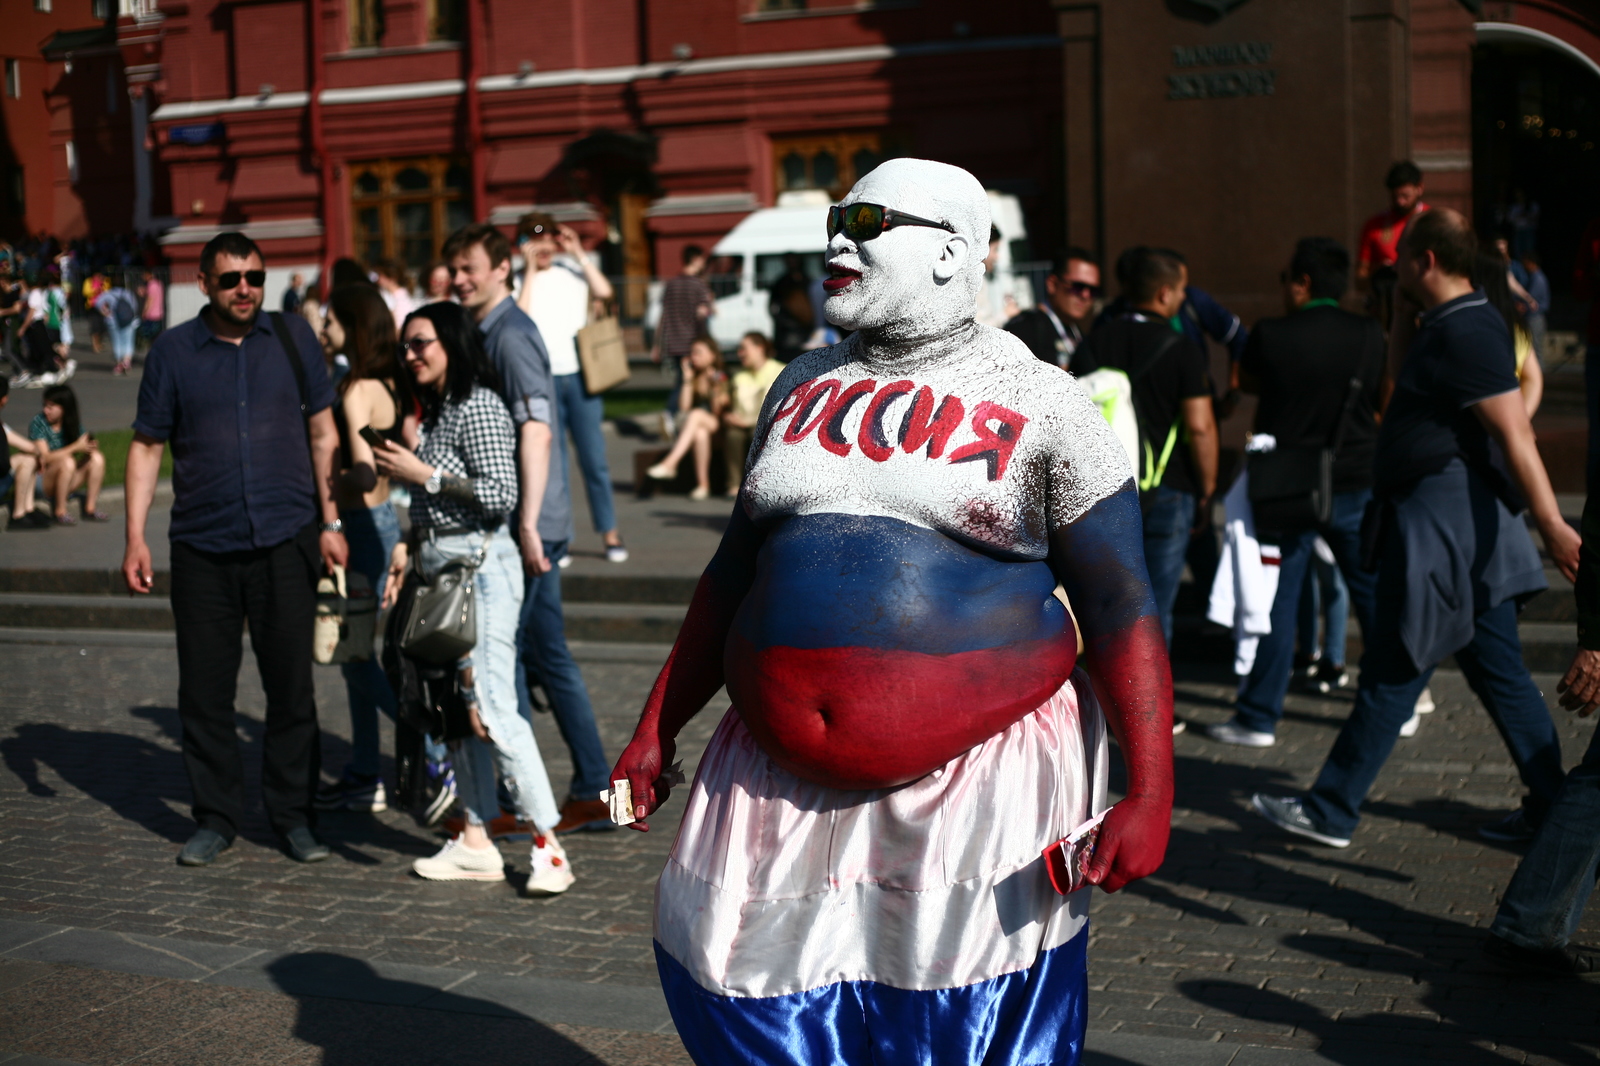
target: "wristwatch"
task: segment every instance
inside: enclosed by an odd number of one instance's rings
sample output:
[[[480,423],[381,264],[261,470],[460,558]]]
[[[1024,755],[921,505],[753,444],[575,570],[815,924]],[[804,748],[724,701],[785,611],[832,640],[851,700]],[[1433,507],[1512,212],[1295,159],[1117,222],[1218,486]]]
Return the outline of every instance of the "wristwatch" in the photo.
[[[423,487],[428,494],[435,495],[439,493],[441,489],[441,473],[436,467],[431,474],[426,480]]]
[[[320,524],[319,528],[321,532],[328,533],[343,533],[343,525],[341,519],[337,519],[332,522],[324,523]]]

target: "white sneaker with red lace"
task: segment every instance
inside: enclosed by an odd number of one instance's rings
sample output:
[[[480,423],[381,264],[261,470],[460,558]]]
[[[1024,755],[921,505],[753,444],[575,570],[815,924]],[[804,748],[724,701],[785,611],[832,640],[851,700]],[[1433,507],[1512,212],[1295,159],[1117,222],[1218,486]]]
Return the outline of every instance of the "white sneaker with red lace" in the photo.
[[[574,882],[575,878],[563,847],[553,834],[536,834],[533,838],[530,876],[525,889],[526,895],[537,896],[555,895],[565,892]]]

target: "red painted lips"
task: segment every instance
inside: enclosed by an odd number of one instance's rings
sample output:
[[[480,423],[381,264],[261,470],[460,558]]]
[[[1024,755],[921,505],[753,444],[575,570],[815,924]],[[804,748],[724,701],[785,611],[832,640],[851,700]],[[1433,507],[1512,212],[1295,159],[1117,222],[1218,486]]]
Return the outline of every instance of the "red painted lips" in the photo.
[[[830,276],[823,281],[822,286],[825,292],[830,295],[843,291],[852,281],[861,276],[859,271],[840,266],[830,265],[826,268]]]

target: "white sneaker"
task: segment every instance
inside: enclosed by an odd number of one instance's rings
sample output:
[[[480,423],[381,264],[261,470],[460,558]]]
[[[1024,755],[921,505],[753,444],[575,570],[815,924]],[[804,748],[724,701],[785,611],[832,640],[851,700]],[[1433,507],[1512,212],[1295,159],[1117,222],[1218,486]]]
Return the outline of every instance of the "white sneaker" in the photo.
[[[525,889],[525,894],[534,896],[555,895],[565,892],[574,882],[575,878],[564,850],[554,834],[536,834],[533,838],[530,876]]]
[[[1263,748],[1275,745],[1275,734],[1247,729],[1233,720],[1222,722],[1206,726],[1206,733],[1212,739],[1224,743],[1249,747]]]
[[[436,855],[414,860],[413,871],[425,879],[437,881],[457,880],[500,881],[505,880],[503,856],[492,843],[484,849],[472,849],[463,844],[459,836],[449,840]]]
[[[1434,712],[1435,705],[1430,688],[1425,687],[1415,703],[1414,714],[1426,714]],[[1402,735],[1412,735],[1404,733]]]
[[[1399,734],[1401,738],[1407,738],[1415,736],[1418,731],[1421,719],[1421,715],[1420,711],[1414,711],[1413,715],[1401,726]]]
[[[663,462],[654,465],[648,468],[646,472],[650,478],[660,480],[673,480],[677,475],[677,471],[675,467],[669,466]]]
[[[1185,733],[1187,726],[1186,722],[1180,719],[1174,718],[1172,730],[1172,735],[1175,736]]]
[[[620,543],[612,545],[608,545],[605,550],[607,561],[614,563],[622,563],[627,561],[629,557],[629,552],[625,545]]]

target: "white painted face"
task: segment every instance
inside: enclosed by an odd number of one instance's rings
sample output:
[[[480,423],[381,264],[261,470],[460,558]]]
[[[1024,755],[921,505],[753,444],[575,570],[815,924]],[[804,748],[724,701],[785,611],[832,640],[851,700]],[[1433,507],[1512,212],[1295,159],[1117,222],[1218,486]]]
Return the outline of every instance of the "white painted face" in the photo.
[[[925,226],[902,225],[858,243],[841,231],[828,244],[826,264],[830,277],[824,281],[826,318],[836,326],[865,332],[869,339],[903,343],[937,336],[972,321],[976,294],[983,276],[983,261],[990,225],[988,201],[981,184],[964,169],[928,160],[897,159],[886,161],[856,183],[841,203],[868,202],[953,225],[957,232]]]

